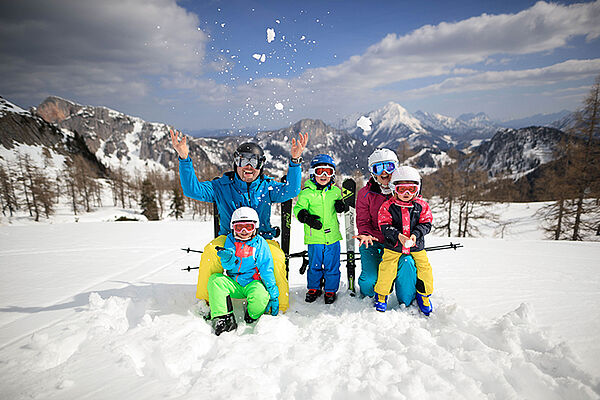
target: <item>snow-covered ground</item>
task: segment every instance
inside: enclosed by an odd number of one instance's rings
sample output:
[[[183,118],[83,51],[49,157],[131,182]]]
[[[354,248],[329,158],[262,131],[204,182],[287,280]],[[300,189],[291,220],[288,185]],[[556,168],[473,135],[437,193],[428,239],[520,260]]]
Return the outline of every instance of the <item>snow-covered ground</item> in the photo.
[[[195,221],[127,222],[106,222],[127,211],[109,208],[79,217],[78,224],[67,212],[54,218],[52,224],[17,224],[0,228],[0,399],[152,399],[156,398],[267,399],[405,399],[454,398],[479,399],[600,399],[600,243],[545,241],[531,218],[538,205],[511,205],[502,212],[510,222],[502,239],[428,238],[428,245],[460,241],[465,248],[429,253],[435,276],[434,313],[427,319],[413,306],[406,308],[392,301],[390,312],[377,313],[369,300],[342,294],[334,305],[304,303],[306,277],[299,275],[300,259],[291,261],[291,308],[279,317],[263,316],[255,325],[244,324],[242,304],[236,303],[239,330],[215,337],[208,323],[197,316],[198,306],[194,298],[196,273],[180,270],[198,263],[199,255],[178,250],[183,247],[201,248],[211,239],[212,223]],[[294,221],[292,251],[303,250],[301,226]]]

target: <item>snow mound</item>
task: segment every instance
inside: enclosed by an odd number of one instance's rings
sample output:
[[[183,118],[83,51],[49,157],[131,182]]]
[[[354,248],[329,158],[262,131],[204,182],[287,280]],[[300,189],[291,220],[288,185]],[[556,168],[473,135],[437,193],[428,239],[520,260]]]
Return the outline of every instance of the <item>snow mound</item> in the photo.
[[[142,387],[134,398],[184,397],[198,399],[210,392],[212,399],[253,398],[276,399],[338,398],[353,399],[376,398],[527,398],[531,399],[598,398],[598,382],[579,367],[567,345],[554,341],[537,327],[530,307],[524,304],[502,317],[491,320],[471,315],[458,305],[437,298],[434,313],[427,319],[413,307],[405,308],[392,301],[390,312],[378,313],[371,307],[371,300],[342,295],[334,305],[303,303],[304,288],[291,288],[291,311],[278,317],[264,316],[251,326],[243,322],[243,307],[240,302],[234,303],[239,326],[237,331],[216,337],[207,322],[197,315],[200,311],[193,301],[194,285],[148,284],[128,287],[108,293],[90,293],[88,304],[80,308],[78,317],[43,330],[30,337],[17,360],[0,363],[1,381],[18,381],[25,392],[5,391],[6,398],[16,398],[18,393],[39,393],[39,381],[57,381],[53,388],[66,398],[76,398],[82,387],[89,393],[104,382],[126,378],[138,383],[129,386],[115,385],[102,391],[106,398],[126,398],[133,386]],[[80,369],[81,361],[91,359],[102,366],[102,375],[83,373]],[[32,369],[40,373],[34,377],[26,373]]]

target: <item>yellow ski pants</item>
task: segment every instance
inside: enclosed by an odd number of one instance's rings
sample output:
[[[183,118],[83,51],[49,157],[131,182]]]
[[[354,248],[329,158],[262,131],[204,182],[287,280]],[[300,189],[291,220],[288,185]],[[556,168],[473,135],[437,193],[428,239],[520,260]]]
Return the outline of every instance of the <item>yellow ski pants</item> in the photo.
[[[378,278],[374,289],[376,293],[383,295],[390,295],[393,282],[397,275],[398,263],[402,253],[385,249],[378,271]],[[432,268],[429,262],[426,251],[422,250],[417,252],[412,252],[409,254],[413,257],[417,271],[417,276],[416,291],[424,295],[430,295],[433,291],[433,281]]]
[[[226,238],[224,234],[214,239],[204,247],[199,266],[199,271],[196,298],[206,300],[208,303],[209,299],[207,286],[209,277],[215,273],[223,273],[223,269],[216,251],[215,246],[224,246]],[[276,241],[272,240],[266,240],[270,248],[274,263],[274,272],[275,278],[279,291],[279,306],[281,312],[285,312],[289,306],[289,285],[286,274],[285,255]]]

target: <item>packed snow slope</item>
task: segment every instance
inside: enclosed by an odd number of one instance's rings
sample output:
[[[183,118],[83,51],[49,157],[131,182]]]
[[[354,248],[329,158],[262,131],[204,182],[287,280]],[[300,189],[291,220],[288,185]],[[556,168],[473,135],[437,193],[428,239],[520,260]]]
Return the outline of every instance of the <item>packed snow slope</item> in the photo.
[[[290,268],[291,308],[284,316],[263,316],[255,325],[244,324],[242,303],[234,304],[239,326],[238,331],[215,337],[209,324],[197,315],[201,310],[194,297],[197,273],[180,270],[198,263],[199,255],[178,250],[188,246],[200,249],[211,239],[212,222],[183,221],[141,222],[78,222],[0,227],[0,398],[5,399],[205,399],[577,399],[600,399],[600,284],[598,266],[600,243],[547,241],[526,239],[461,239],[462,249],[429,253],[435,276],[434,313],[427,319],[413,306],[406,308],[393,300],[387,313],[375,312],[369,299],[347,296],[345,285],[336,304],[304,303],[306,277],[299,274],[300,260],[293,260]],[[302,226],[293,221],[293,252],[302,250]],[[430,237],[427,245],[446,244],[450,239]]]

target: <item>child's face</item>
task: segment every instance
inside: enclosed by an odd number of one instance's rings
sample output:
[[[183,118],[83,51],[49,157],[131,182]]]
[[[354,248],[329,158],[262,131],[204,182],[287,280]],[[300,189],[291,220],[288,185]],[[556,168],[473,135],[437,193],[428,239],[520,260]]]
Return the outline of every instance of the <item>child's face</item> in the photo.
[[[331,180],[331,177],[324,175],[320,176],[316,176],[315,179],[318,184],[323,185],[323,186],[328,184]]]
[[[324,186],[328,184],[331,180],[335,172],[335,170],[332,166],[328,165],[318,165],[314,167],[315,181],[320,185]]]
[[[418,194],[418,187],[417,183],[410,181],[398,181],[394,183],[395,187],[394,188],[394,193],[395,197],[404,202],[408,202],[414,199]]]
[[[247,223],[248,222],[240,222],[234,224],[233,230],[234,236],[237,240],[244,241],[251,239],[254,235],[256,231],[255,225],[251,222]]]

